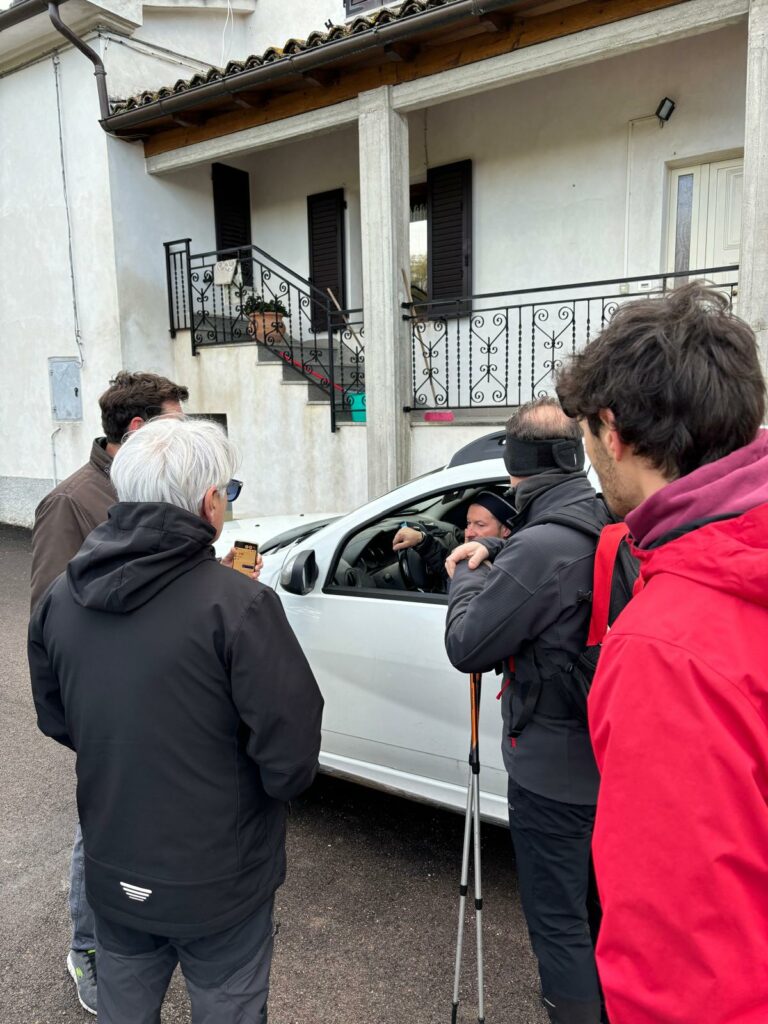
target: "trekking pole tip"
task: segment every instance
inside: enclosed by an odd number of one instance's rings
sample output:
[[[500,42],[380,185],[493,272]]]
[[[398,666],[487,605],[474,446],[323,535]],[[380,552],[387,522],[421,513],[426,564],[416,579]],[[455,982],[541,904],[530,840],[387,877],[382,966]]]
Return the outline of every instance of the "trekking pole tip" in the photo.
[[[458,1002],[453,1002],[452,1005],[451,1020],[451,1024],[457,1024]]]

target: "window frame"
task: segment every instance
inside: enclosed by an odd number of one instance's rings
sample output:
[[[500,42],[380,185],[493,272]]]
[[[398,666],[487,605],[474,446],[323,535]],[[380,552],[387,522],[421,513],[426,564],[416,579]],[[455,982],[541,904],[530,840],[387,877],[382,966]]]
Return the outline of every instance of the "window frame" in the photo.
[[[378,600],[422,601],[426,603],[447,605],[448,601],[448,593],[438,594],[416,591],[375,589],[339,586],[334,583],[334,578],[344,551],[352,539],[378,522],[391,518],[396,518],[400,512],[408,507],[456,490],[479,489],[497,486],[501,483],[508,483],[508,477],[503,473],[450,485],[445,485],[399,504],[350,528],[340,539],[329,562],[327,571],[321,588],[323,595],[355,596]]]
[[[374,9],[384,6],[387,0],[345,0],[345,10],[347,20]]]

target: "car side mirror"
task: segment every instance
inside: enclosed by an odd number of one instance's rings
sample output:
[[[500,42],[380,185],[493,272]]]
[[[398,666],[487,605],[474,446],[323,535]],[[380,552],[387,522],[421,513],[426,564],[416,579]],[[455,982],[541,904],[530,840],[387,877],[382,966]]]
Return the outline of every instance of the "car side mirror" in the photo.
[[[282,588],[288,592],[302,596],[312,591],[318,576],[318,569],[314,550],[301,551],[292,562],[282,570],[280,581]]]

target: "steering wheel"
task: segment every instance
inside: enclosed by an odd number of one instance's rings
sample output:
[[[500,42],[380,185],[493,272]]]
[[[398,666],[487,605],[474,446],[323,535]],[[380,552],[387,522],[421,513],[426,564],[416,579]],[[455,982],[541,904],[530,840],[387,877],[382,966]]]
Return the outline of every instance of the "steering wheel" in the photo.
[[[413,548],[408,548],[398,551],[398,566],[401,579],[406,590],[426,592],[429,588],[430,582],[426,566],[420,554]]]
[[[423,557],[415,547],[398,550],[398,568],[402,582],[406,590],[423,592],[428,593],[441,592],[445,589],[443,580],[430,572]],[[448,524],[428,516],[419,516],[419,523],[436,527],[443,530]]]

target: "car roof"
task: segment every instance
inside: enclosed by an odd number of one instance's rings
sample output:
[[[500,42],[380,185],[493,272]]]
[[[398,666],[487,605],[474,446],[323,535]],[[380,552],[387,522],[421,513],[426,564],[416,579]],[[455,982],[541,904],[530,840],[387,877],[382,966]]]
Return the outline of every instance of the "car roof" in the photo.
[[[505,440],[505,432],[502,428],[474,440],[461,448],[453,455],[445,468],[452,468],[456,466],[493,459],[502,459]]]

